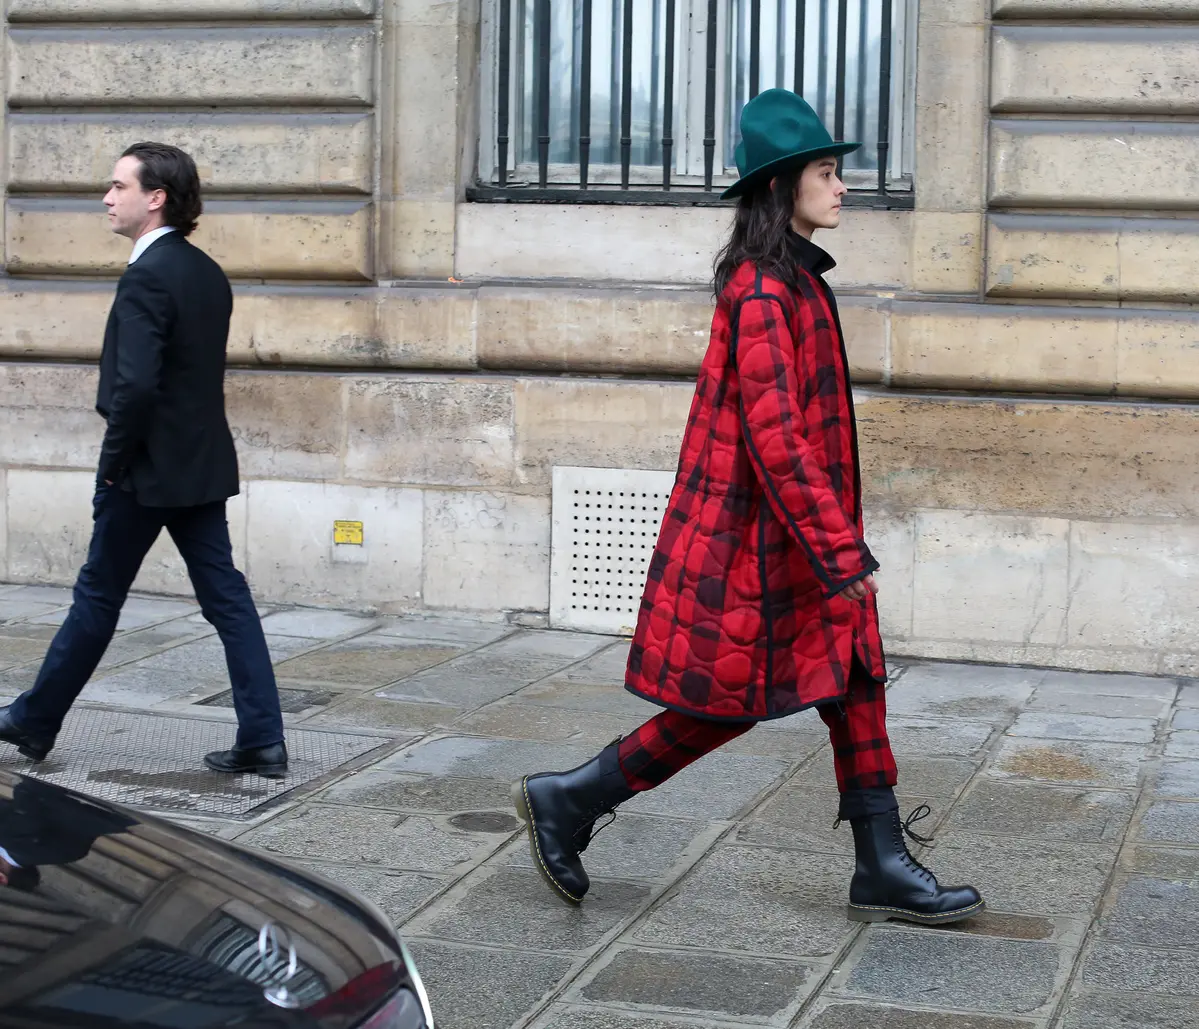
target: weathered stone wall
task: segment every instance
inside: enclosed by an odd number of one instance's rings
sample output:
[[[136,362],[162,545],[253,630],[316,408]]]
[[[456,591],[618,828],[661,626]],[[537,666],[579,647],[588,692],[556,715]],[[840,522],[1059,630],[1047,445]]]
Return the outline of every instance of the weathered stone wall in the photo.
[[[555,464],[672,469],[711,315],[705,284],[727,209],[465,204],[478,118],[478,0],[7,0],[3,151],[5,269],[0,298],[0,580],[69,582],[84,554],[99,421],[90,409],[103,318],[128,245],[108,235],[98,202],[115,153],[135,137],[175,140],[198,156],[210,202],[197,238],[237,280],[229,401],[246,483],[230,510],[238,556],[263,598],[389,608],[442,607],[543,614],[548,610],[551,472]],[[923,0],[920,8],[915,211],[847,211],[842,231],[820,238],[834,254],[859,403],[870,542],[881,556],[885,629],[894,650],[938,656],[1199,674],[1199,631],[1194,628],[1199,539],[1193,454],[1199,433],[1199,316],[1191,305],[1197,247],[1199,0]],[[164,542],[143,569],[142,588],[186,592],[182,567]],[[364,548],[333,547],[333,519],[365,521]]]

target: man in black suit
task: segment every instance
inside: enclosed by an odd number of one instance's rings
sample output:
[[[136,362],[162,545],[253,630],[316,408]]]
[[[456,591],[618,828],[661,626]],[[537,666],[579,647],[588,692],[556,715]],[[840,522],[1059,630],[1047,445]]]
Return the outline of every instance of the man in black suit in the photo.
[[[266,641],[246,580],[233,564],[225,501],[239,492],[238,463],[225,412],[223,387],[227,340],[233,303],[230,285],[219,265],[187,240],[202,210],[199,177],[193,160],[179,149],[154,142],[131,146],[117,163],[105,202],[113,231],[132,239],[134,248],[109,317],[101,359],[97,410],[108,423],[101,450],[94,503],[94,529],[87,560],[77,580],[71,612],[55,637],[33,688],[0,712],[0,739],[16,745],[22,754],[40,762],[50,753],[67,711],[94,672],[114,634],[123,604],[147,552],[165,527],[183,557],[203,613],[224,644],[238,722],[236,746],[204,757],[211,769],[283,777],[288,762],[278,693]]]

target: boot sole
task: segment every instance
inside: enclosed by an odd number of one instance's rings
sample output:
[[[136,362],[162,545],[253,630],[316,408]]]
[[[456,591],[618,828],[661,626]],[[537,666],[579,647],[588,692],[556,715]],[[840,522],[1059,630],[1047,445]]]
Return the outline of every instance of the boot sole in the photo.
[[[923,925],[944,925],[971,918],[983,913],[986,909],[985,901],[981,900],[964,908],[933,914],[927,914],[896,907],[855,905],[851,903],[847,908],[847,916],[850,921],[866,923],[877,923],[892,920],[901,920]]]
[[[52,747],[37,747],[23,741],[22,737],[13,738],[8,736],[0,736],[0,743],[5,743],[15,747],[20,755],[36,762],[44,761],[49,754]]]
[[[530,846],[530,853],[534,864],[543,878],[552,888],[557,896],[572,907],[581,906],[582,898],[576,897],[564,888],[549,871],[542,857],[537,839],[534,820],[526,789],[527,776],[511,786],[511,797],[518,816],[525,824]]]

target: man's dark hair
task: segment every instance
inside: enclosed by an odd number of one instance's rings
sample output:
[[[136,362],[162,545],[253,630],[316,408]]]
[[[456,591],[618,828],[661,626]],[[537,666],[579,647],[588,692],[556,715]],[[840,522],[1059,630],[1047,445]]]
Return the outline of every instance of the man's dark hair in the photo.
[[[167,197],[163,212],[165,224],[188,236],[194,231],[203,209],[199,175],[194,161],[188,154],[174,146],[152,142],[142,142],[130,146],[121,157],[135,157],[142,164],[137,175],[144,191],[164,190]]]

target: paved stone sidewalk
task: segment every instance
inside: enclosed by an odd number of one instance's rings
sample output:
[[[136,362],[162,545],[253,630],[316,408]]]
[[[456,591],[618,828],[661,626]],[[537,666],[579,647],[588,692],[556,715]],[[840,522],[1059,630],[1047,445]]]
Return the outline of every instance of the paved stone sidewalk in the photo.
[[[1181,680],[895,661],[889,704],[905,809],[923,802],[934,808],[938,845],[925,859],[944,879],[976,882],[990,901],[990,913],[955,929],[851,925],[843,915],[853,847],[848,826],[833,830],[836,800],[827,740],[814,714],[762,726],[624,809],[587,852],[594,888],[581,910],[561,905],[537,877],[508,801],[508,786],[521,772],[570,767],[654,711],[620,689],[626,644],[609,638],[448,619],[378,619],[338,612],[263,610],[288,713],[295,769],[282,785],[210,776],[196,767],[203,750],[230,741],[233,721],[220,644],[191,603],[138,597],[127,606],[121,633],[40,776],[158,811],[197,828],[302,862],[371,896],[402,926],[429,984],[440,1029],[682,1029],[689,1026],[914,1029],[1174,1029],[1199,1024],[1199,684]],[[64,589],[0,586],[0,698],[28,685],[70,598]],[[0,745],[0,763],[27,772],[13,750]]]

